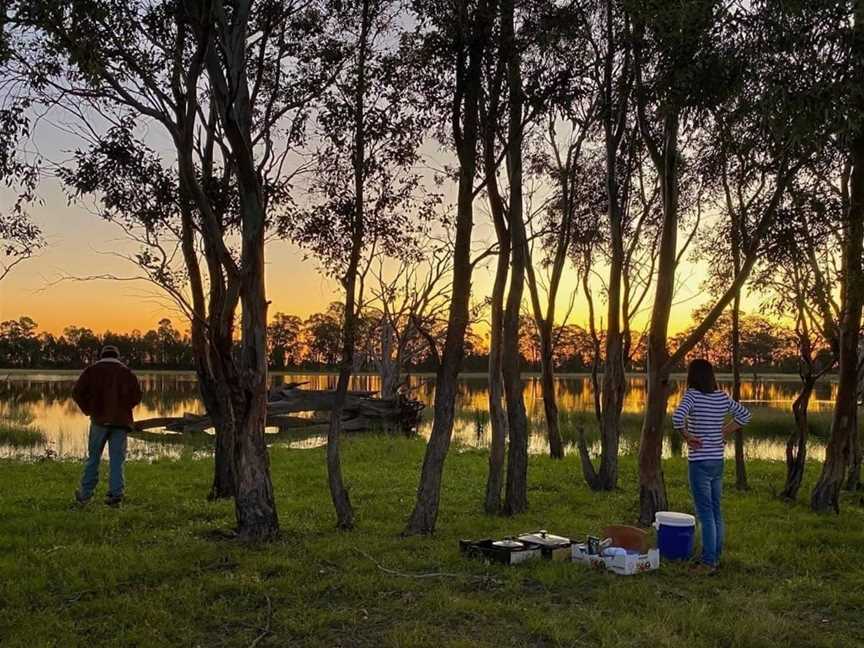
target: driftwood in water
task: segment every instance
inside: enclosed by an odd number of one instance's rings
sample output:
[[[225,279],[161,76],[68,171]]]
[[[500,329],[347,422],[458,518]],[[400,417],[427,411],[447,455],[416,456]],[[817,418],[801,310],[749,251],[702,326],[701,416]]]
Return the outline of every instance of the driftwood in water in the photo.
[[[351,391],[347,396],[342,423],[343,431],[360,431],[377,428],[409,432],[416,429],[424,404],[401,395],[393,399],[374,399],[372,391]],[[326,427],[328,419],[319,417],[306,418],[291,415],[306,412],[327,412],[333,408],[335,392],[328,390],[303,390],[292,384],[271,389],[267,409],[267,427],[277,427],[281,432],[296,428]],[[141,431],[159,428],[164,428],[169,431],[187,433],[203,432],[212,427],[210,417],[188,413],[181,417],[162,417],[135,421],[135,429]]]

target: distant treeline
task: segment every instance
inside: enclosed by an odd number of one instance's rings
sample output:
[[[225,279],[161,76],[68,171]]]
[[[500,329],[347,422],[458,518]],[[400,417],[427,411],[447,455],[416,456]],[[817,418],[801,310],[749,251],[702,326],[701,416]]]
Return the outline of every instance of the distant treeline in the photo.
[[[36,321],[25,316],[0,323],[0,366],[7,368],[53,368],[80,369],[94,362],[104,344],[116,345],[125,361],[134,368],[192,370],[193,363],[189,332],[178,329],[170,319],[161,319],[154,329],[126,333],[104,332],[99,334],[88,328],[70,325],[58,336],[39,330]],[[268,328],[270,367],[275,370],[323,370],[335,368],[340,354],[342,312],[340,303],[333,303],[327,310],[305,318],[277,312]],[[741,321],[741,351],[744,371],[795,372],[798,366],[795,331],[756,315],[744,315]],[[589,372],[593,366],[595,344],[589,332],[576,324],[559,327],[555,355],[556,371]],[[721,372],[731,367],[730,320],[723,316],[689,357],[707,357]],[[381,325],[373,312],[363,316],[355,369],[359,371],[378,371],[381,360]],[[538,370],[540,365],[540,344],[532,318],[525,317],[520,345],[525,370]],[[486,370],[488,361],[488,339],[469,331],[467,352],[463,367],[465,371],[481,372]],[[434,371],[434,365],[422,338],[418,337],[415,349],[406,368],[422,371]],[[644,370],[644,342],[641,335],[634,335],[628,370]],[[676,338],[683,338],[688,332],[683,330]]]

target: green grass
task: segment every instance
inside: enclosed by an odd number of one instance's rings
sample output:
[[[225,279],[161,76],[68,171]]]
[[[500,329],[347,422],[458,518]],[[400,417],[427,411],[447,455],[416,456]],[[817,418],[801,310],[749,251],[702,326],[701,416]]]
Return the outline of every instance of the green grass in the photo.
[[[750,467],[751,492],[727,494],[728,547],[719,576],[693,578],[682,565],[663,564],[658,572],[631,577],[595,572],[577,564],[539,563],[503,568],[460,558],[457,539],[545,528],[565,534],[596,532],[607,523],[635,520],[635,463],[624,457],[620,491],[593,495],[580,480],[575,456],[556,463],[545,457],[530,458],[530,512],[513,519],[488,517],[479,510],[486,469],[486,453],[453,448],[446,466],[438,532],[432,537],[399,537],[411,506],[424,447],[422,440],[359,436],[345,441],[344,468],[358,516],[358,529],[349,533],[337,532],[326,486],[323,450],[273,450],[272,467],[283,534],[276,543],[251,547],[223,537],[234,521],[230,503],[205,501],[211,462],[189,458],[127,465],[128,501],[117,511],[96,502],[82,509],[69,505],[82,466],[77,462],[1,463],[0,474],[0,646],[250,646],[258,639],[257,646],[681,646],[864,646],[864,570],[861,565],[864,513],[859,496],[845,495],[842,515],[814,515],[803,504],[787,505],[771,497],[783,480],[783,465],[753,462]],[[683,460],[673,459],[664,464],[673,509],[691,511]],[[418,578],[384,572],[367,555],[390,569],[411,573],[448,572],[449,576]],[[809,465],[804,498],[819,469]]]

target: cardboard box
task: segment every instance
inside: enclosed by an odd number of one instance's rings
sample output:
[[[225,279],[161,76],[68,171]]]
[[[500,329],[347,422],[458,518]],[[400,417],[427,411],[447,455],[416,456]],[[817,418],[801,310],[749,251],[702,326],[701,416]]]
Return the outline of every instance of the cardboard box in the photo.
[[[590,555],[587,551],[587,544],[572,544],[572,561],[586,564],[597,569],[604,569],[620,575],[633,575],[659,569],[660,556],[658,549],[649,549],[645,554],[630,554],[614,556]]]

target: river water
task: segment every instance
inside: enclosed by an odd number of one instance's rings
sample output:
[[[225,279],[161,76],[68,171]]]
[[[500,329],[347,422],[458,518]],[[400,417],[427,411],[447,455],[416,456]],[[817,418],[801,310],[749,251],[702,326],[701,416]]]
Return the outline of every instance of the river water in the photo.
[[[0,445],[0,457],[34,459],[48,455],[66,458],[85,457],[88,422],[70,396],[77,374],[69,372],[16,372],[0,378],[0,416],[13,411],[26,414],[45,435],[45,442],[25,448]],[[791,406],[799,384],[795,377],[754,378],[742,384],[742,400],[753,412],[754,418],[745,444],[748,458],[784,460],[786,438],[792,427]],[[202,412],[195,376],[190,373],[141,372],[139,376],[144,394],[143,402],[135,412],[136,419]],[[593,452],[599,449],[593,410],[593,397],[590,378],[583,376],[562,376],[556,380],[561,429],[569,452],[573,452],[578,428],[583,427]],[[487,447],[490,439],[487,381],[484,376],[468,376],[460,379],[453,439],[455,445],[463,447]],[[137,458],[176,456],[185,451],[208,452],[209,442],[206,436],[156,433],[133,435],[129,441],[130,457]],[[640,417],[645,401],[645,385],[641,376],[628,377],[621,446],[622,453],[635,452],[638,444]],[[808,455],[820,461],[824,455],[824,435],[829,425],[836,384],[827,381],[818,385],[811,406],[814,434]],[[533,453],[546,453],[545,424],[539,378],[530,375],[525,377],[525,399],[530,431],[529,450]],[[418,433],[427,437],[431,426],[431,408],[434,397],[434,377],[426,375],[410,376],[411,395],[427,404]],[[300,448],[320,446],[325,440],[321,432],[298,432],[271,434],[269,442]],[[326,389],[335,387],[335,374],[298,374],[272,375],[273,383],[306,382],[309,389]],[[379,382],[376,376],[360,375],[353,380],[352,389],[377,390]],[[682,452],[677,438],[668,434],[663,452],[666,456]],[[677,392],[670,400],[671,409],[679,397]],[[730,383],[721,380],[721,387],[730,390]],[[681,384],[678,380],[675,388],[680,392]],[[731,456],[731,444],[726,451]]]

